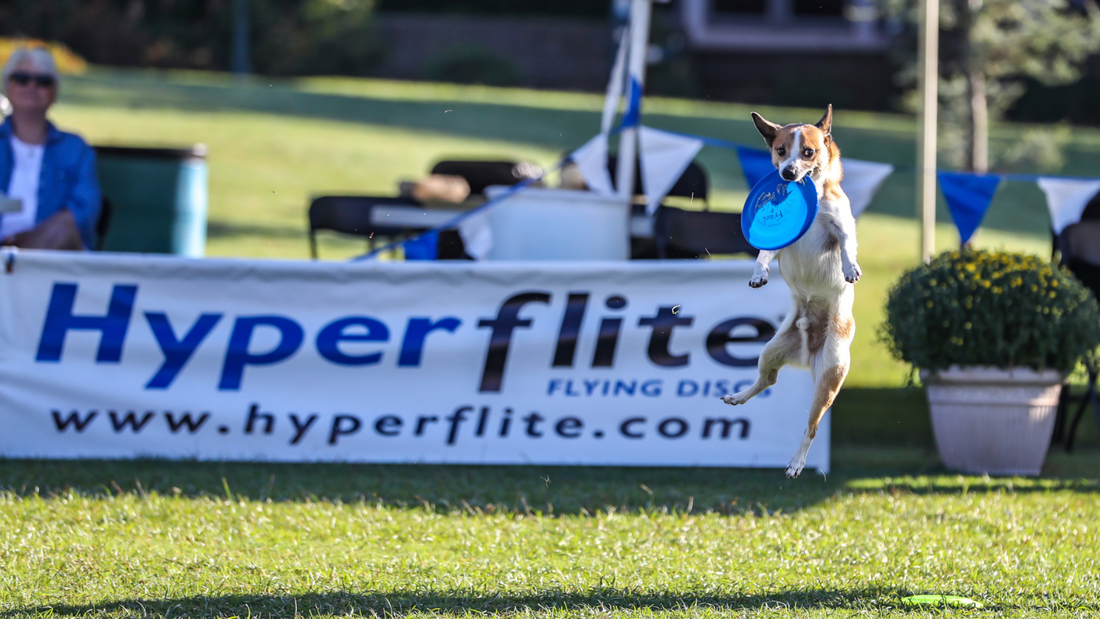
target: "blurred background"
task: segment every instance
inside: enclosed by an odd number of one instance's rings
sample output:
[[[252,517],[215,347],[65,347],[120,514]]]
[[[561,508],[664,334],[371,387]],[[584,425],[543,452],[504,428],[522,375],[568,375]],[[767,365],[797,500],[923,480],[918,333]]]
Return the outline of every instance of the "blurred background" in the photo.
[[[588,91],[601,90],[607,81],[615,32],[625,19],[629,2],[568,0],[550,3],[496,0],[11,0],[0,6],[0,35],[58,42],[89,63],[100,66],[247,72],[273,76],[338,75]],[[914,49],[915,2],[908,0],[675,0],[654,5],[648,94],[765,104],[815,106],[831,103],[841,108],[886,111],[905,109]],[[1001,84],[991,92],[998,118],[1029,122],[1069,121],[1088,124],[1100,123],[1100,109],[1088,103],[1100,96],[1100,70],[1095,27],[1088,24],[1093,0],[952,0],[941,2],[942,51],[947,82],[976,63]]]

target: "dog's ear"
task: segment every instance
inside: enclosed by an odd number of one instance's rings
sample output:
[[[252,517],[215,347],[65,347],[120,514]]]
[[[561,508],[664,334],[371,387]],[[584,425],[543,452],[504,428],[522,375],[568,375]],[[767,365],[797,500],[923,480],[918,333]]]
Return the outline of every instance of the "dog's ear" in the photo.
[[[764,138],[770,149],[780,128],[780,125],[768,121],[756,112],[751,112],[752,119],[758,131]]]
[[[832,113],[832,106],[829,104],[825,113],[821,120],[814,125],[816,127],[822,131],[827,142],[831,139]]]

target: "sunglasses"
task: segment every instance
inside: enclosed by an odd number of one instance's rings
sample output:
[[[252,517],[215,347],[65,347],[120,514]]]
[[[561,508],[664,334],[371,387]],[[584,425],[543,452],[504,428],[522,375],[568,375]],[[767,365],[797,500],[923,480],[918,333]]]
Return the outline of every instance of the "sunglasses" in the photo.
[[[33,74],[22,72],[17,72],[10,74],[9,79],[18,85],[22,86],[26,86],[32,83],[43,88],[48,88],[54,86],[57,82],[56,78],[50,75]]]

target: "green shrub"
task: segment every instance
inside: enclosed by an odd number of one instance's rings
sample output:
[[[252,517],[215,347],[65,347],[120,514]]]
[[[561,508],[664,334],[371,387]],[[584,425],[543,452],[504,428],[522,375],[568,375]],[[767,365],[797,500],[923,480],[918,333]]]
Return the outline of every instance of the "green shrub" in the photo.
[[[384,45],[373,25],[374,2],[370,0],[251,0],[253,19],[252,62],[257,72],[270,75],[367,75],[383,57]]]
[[[1084,356],[1095,355],[1100,341],[1100,310],[1094,295],[1069,272],[1038,257],[1011,253],[967,250],[941,254],[930,263],[906,272],[890,291],[886,307],[887,318],[879,335],[896,358],[925,370],[941,370],[953,366],[1028,367],[1035,370],[1054,369],[1068,374]]]

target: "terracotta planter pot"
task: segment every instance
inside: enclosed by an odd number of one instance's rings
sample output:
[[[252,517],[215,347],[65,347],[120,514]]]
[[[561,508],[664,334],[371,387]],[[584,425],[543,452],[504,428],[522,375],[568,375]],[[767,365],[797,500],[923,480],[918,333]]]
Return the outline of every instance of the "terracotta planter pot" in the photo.
[[[921,376],[926,385],[934,434],[939,452],[946,467],[968,473],[1002,475],[1039,475],[1050,443],[1063,376],[1055,371],[1036,372],[1029,369],[1004,370],[984,367],[961,368],[953,366],[947,370],[933,373],[922,371]]]

